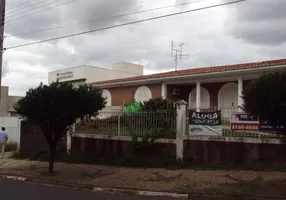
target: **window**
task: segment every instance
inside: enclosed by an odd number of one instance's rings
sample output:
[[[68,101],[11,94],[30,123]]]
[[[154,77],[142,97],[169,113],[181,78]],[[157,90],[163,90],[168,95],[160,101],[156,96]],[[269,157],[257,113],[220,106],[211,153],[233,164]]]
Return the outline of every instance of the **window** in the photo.
[[[151,90],[147,87],[146,86],[142,86],[140,87],[136,90],[135,95],[134,97],[136,101],[138,101],[142,102],[147,101],[152,98],[152,94]]]
[[[112,102],[111,101],[111,94],[109,90],[105,89],[103,89],[102,91],[102,95],[105,99],[106,97],[106,106],[111,106]]]

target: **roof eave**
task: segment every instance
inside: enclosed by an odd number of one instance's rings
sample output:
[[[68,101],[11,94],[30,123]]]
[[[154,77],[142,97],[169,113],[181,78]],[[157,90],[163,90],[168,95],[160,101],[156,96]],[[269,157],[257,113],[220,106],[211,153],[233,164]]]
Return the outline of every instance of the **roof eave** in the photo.
[[[267,72],[275,70],[280,70],[284,68],[286,68],[286,65],[276,65],[272,66],[264,67],[250,68],[233,70],[225,71],[214,72],[204,73],[192,74],[184,75],[180,75],[165,77],[151,78],[135,80],[131,80],[116,82],[112,83],[94,84],[90,84],[93,85],[99,88],[109,88],[113,87],[122,86],[130,84],[147,83],[149,84],[162,82],[171,81],[175,79],[182,78],[197,78],[215,75],[221,75],[221,74],[225,75],[229,74],[232,75],[236,73],[240,76],[244,74],[245,73],[251,73],[255,72],[256,73]]]

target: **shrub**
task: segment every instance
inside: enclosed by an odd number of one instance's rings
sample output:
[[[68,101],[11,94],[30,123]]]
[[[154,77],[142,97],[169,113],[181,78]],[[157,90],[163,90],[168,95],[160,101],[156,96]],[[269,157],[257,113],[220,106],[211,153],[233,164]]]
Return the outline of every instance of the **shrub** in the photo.
[[[15,142],[10,142],[6,144],[5,147],[5,152],[17,151],[18,149],[18,144]]]

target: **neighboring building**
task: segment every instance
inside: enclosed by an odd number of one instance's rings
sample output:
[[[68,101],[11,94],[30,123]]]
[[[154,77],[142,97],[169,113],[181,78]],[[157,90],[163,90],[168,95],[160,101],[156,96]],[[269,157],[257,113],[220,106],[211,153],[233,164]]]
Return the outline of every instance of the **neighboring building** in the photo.
[[[49,72],[48,78],[48,82],[49,84],[53,82],[59,81],[60,82],[71,82],[75,84],[76,85],[98,81],[113,80],[111,79],[125,78],[137,76],[142,76],[143,74],[143,67],[144,66],[131,63],[123,62],[118,62],[120,63],[116,63],[112,64],[112,68],[110,69],[91,66],[85,65],[74,67],[66,69]]]
[[[22,98],[23,97],[17,96],[9,96],[9,87],[5,86],[2,86],[1,89],[1,94],[0,111],[0,116],[17,116],[16,112],[14,108],[15,103],[16,104],[18,100]]]
[[[279,60],[275,60],[243,64],[197,68],[147,75],[101,81],[97,81],[90,84],[102,89],[108,101],[110,106],[119,106],[134,100],[143,101],[157,97],[167,98],[175,101],[183,98],[188,104],[189,109],[197,109],[198,111],[202,109],[208,109],[212,107],[223,108],[234,108],[236,109],[243,106],[242,91],[244,86],[248,84],[251,80],[255,79],[265,72],[272,72],[286,69],[286,59]],[[227,116],[232,109],[225,109],[222,115]]]

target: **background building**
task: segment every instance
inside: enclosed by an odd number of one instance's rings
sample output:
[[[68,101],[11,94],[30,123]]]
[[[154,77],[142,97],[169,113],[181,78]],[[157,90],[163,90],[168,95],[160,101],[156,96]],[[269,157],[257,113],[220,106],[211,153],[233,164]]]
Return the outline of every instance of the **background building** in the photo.
[[[110,80],[115,79],[125,78],[137,76],[142,76],[143,74],[143,67],[144,66],[131,63],[123,62],[113,63],[111,69],[97,67],[86,65],[79,66],[55,71],[49,72],[48,77],[48,82],[49,84],[53,82],[59,81],[60,82],[71,82],[75,84],[76,85],[93,82]]]
[[[16,113],[14,108],[15,102],[16,104],[18,100],[22,98],[23,97],[17,96],[9,96],[9,87],[7,86],[2,86],[1,89],[1,94],[0,111],[0,116],[16,116]]]

